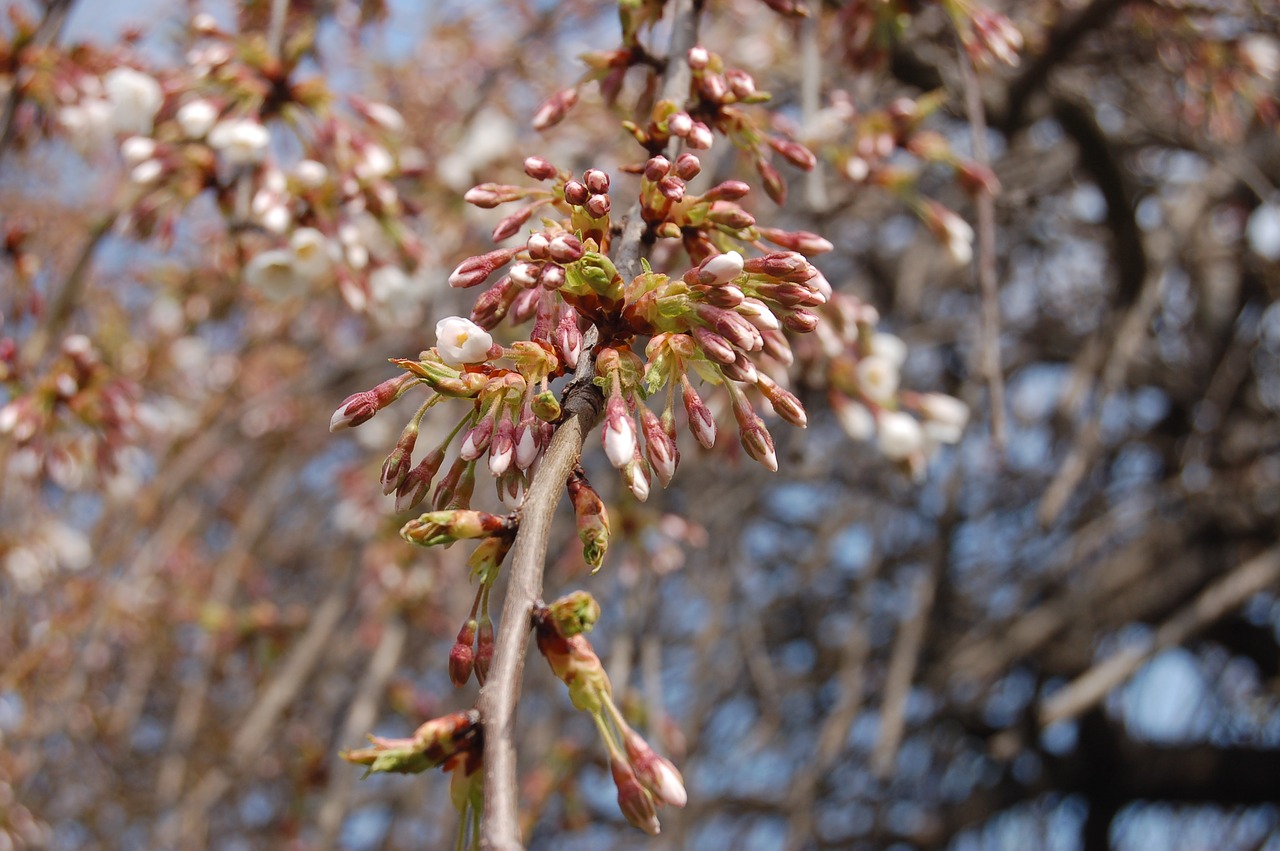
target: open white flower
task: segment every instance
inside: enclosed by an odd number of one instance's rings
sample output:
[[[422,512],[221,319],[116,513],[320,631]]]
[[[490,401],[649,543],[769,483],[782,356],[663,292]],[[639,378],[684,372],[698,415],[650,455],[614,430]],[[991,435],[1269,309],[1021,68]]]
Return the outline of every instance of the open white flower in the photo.
[[[251,119],[228,119],[220,122],[209,131],[209,144],[222,155],[227,162],[233,165],[251,165],[260,162],[270,141],[270,132],[260,123]]]
[[[468,363],[477,363],[485,360],[488,350],[494,344],[491,335],[477,324],[468,319],[456,316],[451,316],[438,321],[436,328],[438,354],[445,363],[455,366]]]
[[[176,119],[185,136],[194,139],[202,138],[209,133],[217,121],[219,114],[217,107],[210,101],[203,99],[199,99],[187,103],[178,109]]]
[[[248,284],[258,290],[271,301],[280,302],[305,293],[307,286],[307,280],[299,274],[294,265],[293,252],[283,249],[275,249],[262,252],[249,261],[245,268],[245,279]]]
[[[103,77],[103,87],[112,111],[111,119],[115,132],[148,135],[152,132],[155,116],[163,102],[163,92],[159,83],[152,77],[140,71],[124,67],[111,70]]]
[[[898,366],[887,358],[877,355],[870,355],[858,361],[857,376],[860,389],[867,398],[878,403],[883,403],[893,398],[899,387],[900,376]]]
[[[870,342],[870,353],[883,358],[900,368],[906,361],[908,350],[906,343],[898,336],[882,332],[877,332],[872,335]]]
[[[896,461],[905,460],[922,449],[924,442],[924,434],[917,420],[909,414],[896,411],[883,411],[878,418],[878,443],[881,451],[888,459]]]
[[[293,268],[302,276],[311,281],[316,281],[328,274],[332,264],[332,248],[327,238],[315,228],[303,227],[293,231],[288,245],[293,255]]]
[[[111,137],[113,112],[111,104],[106,100],[95,97],[87,97],[79,103],[60,108],[57,113],[57,120],[67,132],[71,144],[83,154],[89,154],[105,145]]]

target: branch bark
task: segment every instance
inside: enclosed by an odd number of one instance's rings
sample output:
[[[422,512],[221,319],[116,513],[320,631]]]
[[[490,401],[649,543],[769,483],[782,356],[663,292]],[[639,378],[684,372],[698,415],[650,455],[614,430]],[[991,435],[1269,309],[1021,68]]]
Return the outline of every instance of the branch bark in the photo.
[[[523,505],[520,526],[517,534],[489,678],[481,692],[478,705],[484,725],[484,810],[481,826],[480,847],[494,851],[511,851],[522,848],[518,812],[514,718],[521,686],[533,605],[540,597],[551,523],[570,473],[578,463],[586,436],[597,425],[603,413],[603,398],[593,383],[596,328],[588,330],[581,358],[562,405],[564,416],[533,478]],[[692,75],[686,63],[680,60],[695,43],[702,0],[677,0],[672,5],[672,28],[663,83],[663,96],[682,101]],[[636,204],[627,218],[613,260],[624,280],[641,273],[640,261],[647,234]]]

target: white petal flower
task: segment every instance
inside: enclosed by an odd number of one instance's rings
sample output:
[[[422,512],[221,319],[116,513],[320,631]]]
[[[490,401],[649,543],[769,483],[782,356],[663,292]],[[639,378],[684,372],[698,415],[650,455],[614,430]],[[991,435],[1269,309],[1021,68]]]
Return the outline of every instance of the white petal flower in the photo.
[[[905,363],[908,351],[905,341],[893,334],[878,332],[872,335],[870,342],[870,350],[871,354],[884,358],[899,368]]]
[[[126,163],[131,166],[136,166],[152,158],[156,148],[156,142],[148,136],[132,136],[121,142],[121,154]]]
[[[117,68],[108,72],[103,79],[103,88],[112,110],[111,119],[112,127],[116,132],[149,135],[153,128],[155,116],[163,102],[163,92],[159,83],[152,77],[142,72],[129,68]]]
[[[303,277],[313,282],[323,278],[331,269],[332,260],[330,243],[322,233],[314,228],[304,227],[294,231],[290,238],[289,248],[293,255],[293,268]]]
[[[379,267],[371,272],[369,278],[369,285],[370,297],[375,303],[385,305],[407,297],[411,292],[411,279],[397,266],[389,265]]]
[[[282,234],[287,231],[292,221],[292,216],[287,207],[282,204],[273,204],[261,213],[260,219],[262,226],[271,233]]]
[[[861,359],[857,366],[857,376],[860,389],[865,396],[875,402],[882,403],[892,399],[898,390],[900,376],[898,368],[892,361],[877,355],[871,355]]]
[[[368,118],[385,129],[397,133],[404,129],[405,123],[401,114],[391,106],[378,102],[369,102],[364,109]]]
[[[841,427],[853,440],[864,441],[869,440],[875,433],[875,419],[867,407],[858,402],[841,398],[834,406],[834,412]]]
[[[491,335],[477,324],[463,317],[451,316],[440,320],[436,325],[437,345],[437,352],[445,363],[456,366],[467,363],[476,363],[484,361],[493,342]]]
[[[245,267],[245,279],[248,284],[263,293],[269,300],[279,302],[306,293],[307,281],[299,274],[294,266],[292,252],[282,249],[276,249],[263,252],[254,257]]]
[[[1257,74],[1264,79],[1273,80],[1280,75],[1280,42],[1269,36],[1261,34],[1251,34],[1244,38],[1241,44],[1242,53]]]
[[[225,160],[232,165],[251,165],[260,162],[270,141],[270,134],[266,127],[253,119],[228,119],[220,122],[209,131],[209,144],[221,153]]]
[[[969,406],[959,399],[945,394],[937,393],[926,393],[919,396],[918,405],[923,416],[929,421],[949,426],[962,431],[967,424],[970,414]]]
[[[176,119],[182,131],[187,138],[195,139],[202,138],[211,131],[218,118],[219,112],[211,101],[200,99],[185,104],[177,110]]]
[[[878,419],[878,442],[881,452],[890,460],[904,460],[920,450],[924,444],[924,435],[918,421],[907,413],[894,411],[886,411],[881,413]]]
[[[955,265],[960,266],[966,265],[972,260],[973,250],[974,232],[971,226],[965,220],[954,214],[948,214],[943,219],[946,236],[946,246],[948,254]]]
[[[369,144],[364,149],[360,160],[354,168],[356,175],[363,180],[372,180],[385,177],[394,170],[394,162],[389,152],[379,145]]]
[[[163,171],[163,166],[161,162],[157,160],[152,159],[142,162],[130,171],[130,181],[139,186],[144,186],[152,183],[160,177]]]
[[[294,175],[300,184],[306,188],[317,188],[324,185],[327,181],[329,176],[328,169],[320,162],[310,159],[305,159],[298,163],[294,170]]]

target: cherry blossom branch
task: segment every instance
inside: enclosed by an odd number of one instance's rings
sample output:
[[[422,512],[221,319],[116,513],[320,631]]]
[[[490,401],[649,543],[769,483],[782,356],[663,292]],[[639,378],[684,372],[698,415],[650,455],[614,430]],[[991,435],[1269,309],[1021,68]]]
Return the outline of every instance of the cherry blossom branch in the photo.
[[[533,478],[523,504],[520,526],[514,545],[508,583],[490,672],[477,704],[484,724],[484,810],[481,825],[481,848],[508,851],[522,847],[519,829],[514,718],[520,691],[534,604],[540,597],[551,523],[570,474],[578,462],[586,436],[598,423],[603,413],[603,397],[593,383],[596,328],[586,333],[583,353],[562,405],[564,415]],[[646,232],[637,207],[628,217],[615,256],[617,269],[625,279],[638,275]],[[702,0],[678,0],[673,6],[673,22],[668,57],[683,57],[695,41]],[[683,61],[669,61],[663,83],[664,95],[682,99],[690,84],[690,69]]]

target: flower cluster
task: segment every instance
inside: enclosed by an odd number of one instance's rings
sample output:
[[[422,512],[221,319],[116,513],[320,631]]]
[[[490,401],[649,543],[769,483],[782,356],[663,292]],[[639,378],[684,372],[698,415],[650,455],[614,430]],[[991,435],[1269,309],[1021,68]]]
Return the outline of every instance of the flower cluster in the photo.
[[[366,775],[374,773],[417,773],[438,767],[451,775],[451,800],[462,817],[459,830],[461,847],[469,826],[473,829],[473,841],[478,838],[477,826],[483,803],[483,729],[478,711],[473,709],[433,719],[421,725],[409,738],[389,738],[370,736],[371,747],[345,751],[340,756],[349,762],[367,767]]]
[[[600,614],[599,604],[587,592],[575,592],[547,606],[536,606],[533,615],[537,645],[556,677],[565,684],[574,707],[589,714],[593,719],[609,754],[611,772],[617,791],[619,808],[630,823],[651,835],[661,832],[656,809],[664,804],[682,808],[688,800],[680,773],[670,761],[658,755],[641,735],[632,729],[613,700],[611,684],[600,660],[584,634],[592,629]]]
[[[40,102],[54,118],[51,130],[60,131],[87,154],[117,142],[130,187],[122,206],[122,224],[144,238],[172,239],[178,215],[198,196],[209,190],[249,254],[243,281],[271,301],[284,301],[336,286],[353,309],[404,322],[386,307],[396,302],[402,314],[415,286],[405,268],[419,265],[423,247],[402,222],[410,208],[392,181],[422,169],[422,154],[399,145],[404,119],[388,105],[350,96],[343,111],[331,110],[332,94],[316,79],[302,79],[297,69],[313,46],[306,36],[290,40],[277,57],[259,34],[235,35],[221,31],[206,14],[192,19],[187,69],[159,78],[138,67],[105,67],[113,60],[88,48],[59,55],[56,62],[37,63],[24,94]]]
[[[882,454],[918,479],[923,477],[928,461],[941,445],[959,443],[970,412],[963,401],[940,393],[921,393],[900,389],[900,372],[907,356],[907,346],[900,337],[877,330],[878,311],[850,296],[837,294],[829,304],[818,334],[827,376],[829,403],[843,429],[856,440],[875,440]]]

